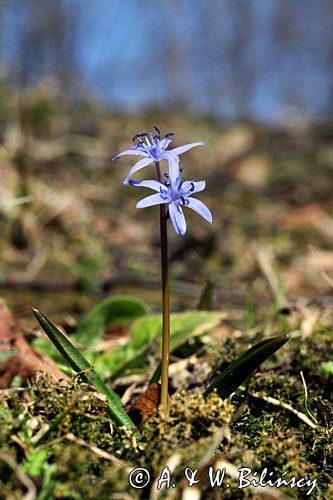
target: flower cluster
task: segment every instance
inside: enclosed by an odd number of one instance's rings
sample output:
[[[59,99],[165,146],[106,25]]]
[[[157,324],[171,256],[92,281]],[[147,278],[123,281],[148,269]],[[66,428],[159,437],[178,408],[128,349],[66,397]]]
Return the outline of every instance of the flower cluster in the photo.
[[[137,208],[142,208],[154,205],[163,204],[168,204],[169,215],[174,228],[179,235],[183,236],[186,231],[186,221],[182,210],[182,206],[186,206],[192,209],[198,213],[209,222],[212,223],[212,215],[208,208],[200,201],[192,197],[192,195],[205,189],[206,181],[182,181],[182,170],[179,166],[179,155],[187,151],[196,146],[203,146],[204,142],[197,142],[185,145],[169,150],[167,149],[173,141],[169,138],[175,134],[169,132],[162,140],[160,130],[155,126],[156,135],[143,133],[134,136],[132,142],[138,141],[131,148],[124,151],[113,158],[114,161],[125,155],[141,156],[144,159],[139,160],[130,170],[124,182],[124,186],[130,184],[136,187],[144,187],[152,189],[157,193],[144,198],[137,204]],[[130,180],[133,174],[152,163],[157,166],[158,180],[152,180],[138,181]],[[168,173],[165,174],[165,183],[160,177],[159,162],[164,159],[168,161]]]

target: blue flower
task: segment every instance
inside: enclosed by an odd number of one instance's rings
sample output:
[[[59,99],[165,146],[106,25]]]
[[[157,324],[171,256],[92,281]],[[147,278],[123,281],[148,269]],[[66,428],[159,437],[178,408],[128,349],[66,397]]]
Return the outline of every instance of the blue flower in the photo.
[[[205,204],[196,198],[192,198],[192,195],[205,189],[206,181],[181,181],[181,170],[175,182],[167,178],[165,183],[156,180],[136,181],[130,180],[130,184],[136,187],[146,187],[158,192],[157,193],[146,197],[137,203],[136,208],[143,208],[160,204],[168,204],[170,218],[175,230],[179,235],[183,236],[186,231],[186,220],[181,206],[185,206],[192,209],[201,215],[208,222],[212,223],[212,214]]]
[[[197,142],[185,145],[169,150],[167,149],[172,142],[173,141],[169,138],[175,134],[169,133],[161,140],[160,131],[157,127],[154,127],[157,133],[154,135],[145,133],[134,135],[132,142],[138,140],[137,144],[115,156],[112,161],[114,161],[125,155],[130,155],[141,156],[144,158],[140,160],[132,167],[123,183],[127,185],[131,176],[139,170],[152,163],[165,159],[169,161],[169,170],[171,179],[174,180],[177,178],[179,171],[179,155],[196,146],[201,146],[205,144],[202,142]]]

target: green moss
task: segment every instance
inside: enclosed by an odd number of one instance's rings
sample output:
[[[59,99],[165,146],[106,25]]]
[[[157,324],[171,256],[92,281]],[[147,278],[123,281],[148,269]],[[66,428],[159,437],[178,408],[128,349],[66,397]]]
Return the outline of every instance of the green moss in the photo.
[[[57,497],[78,499],[85,498],[110,498],[111,492],[126,493],[130,493],[130,488],[127,480],[128,472],[124,468],[112,465],[109,461],[103,460],[89,450],[77,445],[69,444],[65,445],[62,443],[51,447],[51,458],[57,465],[57,470],[54,478],[57,483],[56,493]]]
[[[161,463],[177,449],[177,452],[184,451],[184,456],[192,460],[196,454],[200,455],[200,449],[193,456],[193,449],[189,448],[193,443],[199,444],[201,439],[209,438],[215,434],[218,429],[229,426],[234,409],[233,405],[228,401],[223,401],[213,392],[207,399],[203,398],[202,394],[196,392],[188,394],[182,391],[174,396],[171,401],[170,412],[167,418],[161,411],[149,421],[143,431],[143,437],[152,452],[147,458],[149,462],[154,468],[158,468]]]
[[[122,429],[117,429],[111,425],[105,411],[105,403],[102,397],[89,385],[83,382],[77,377],[69,381],[56,382],[41,374],[37,374],[30,386],[30,396],[33,401],[27,402],[21,399],[18,393],[12,393],[7,399],[7,404],[11,411],[12,421],[5,426],[5,431],[0,439],[5,440],[8,433],[17,433],[23,436],[30,446],[47,431],[45,441],[54,440],[68,433],[80,436],[80,438],[122,458],[129,460],[136,457],[139,453],[139,447],[131,433]]]
[[[129,495],[133,498],[147,498],[153,483],[166,465],[172,464],[172,480],[177,486],[178,497],[185,486],[184,468],[199,469],[201,494],[203,498],[239,498],[254,497],[250,490],[238,490],[236,481],[228,478],[230,487],[212,491],[207,476],[207,468],[220,457],[236,467],[246,466],[259,471],[266,467],[277,476],[285,472],[299,478],[307,475],[319,482],[313,496],[316,500],[330,496],[329,485],[333,475],[332,465],[333,411],[329,401],[329,392],[332,387],[330,378],[322,372],[319,360],[329,359],[332,350],[329,332],[323,329],[307,339],[293,339],[266,366],[274,369],[260,371],[252,376],[248,388],[250,393],[273,397],[307,415],[303,383],[299,371],[303,371],[308,390],[307,406],[318,421],[317,429],[313,429],[285,408],[272,405],[263,399],[247,397],[241,389],[230,399],[222,401],[215,392],[205,400],[200,392],[177,392],[171,399],[169,416],[165,417],[161,412],[156,412],[142,429],[143,440],[138,444],[130,433],[112,428],[105,412],[104,402],[91,386],[82,382],[79,377],[60,383],[39,373],[30,383],[28,401],[18,389],[2,393],[0,401],[2,431],[0,435],[0,445],[24,471],[38,483],[40,498],[109,498],[116,493],[121,496]],[[235,340],[231,338],[219,346],[212,344],[207,351],[215,371],[222,369],[244,350],[244,339]],[[22,491],[14,471],[4,462],[0,460],[0,488],[6,498],[20,498]],[[128,483],[129,470],[136,466],[148,468],[152,481],[142,492],[134,491]],[[126,462],[129,466],[116,464],[99,456],[91,449],[90,444]],[[37,454],[33,443],[49,426],[49,430]],[[305,498],[305,492],[280,488],[284,493],[292,497]],[[68,432],[75,436],[75,442],[65,439]],[[17,442],[12,439],[12,435],[17,435]]]

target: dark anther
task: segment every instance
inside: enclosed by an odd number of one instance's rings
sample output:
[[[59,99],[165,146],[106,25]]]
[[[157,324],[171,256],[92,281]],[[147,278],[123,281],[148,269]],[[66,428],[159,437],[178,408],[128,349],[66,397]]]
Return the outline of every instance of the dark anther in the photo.
[[[139,148],[144,144],[142,140],[140,139],[137,144],[136,143],[134,147],[137,149]]]
[[[179,170],[180,173],[183,173],[184,169],[184,167],[180,167]]]
[[[184,197],[182,195],[181,199],[184,205],[186,205],[186,201]]]
[[[133,136],[132,141],[133,142],[139,137],[141,136],[138,134],[137,134]]]
[[[171,133],[167,133],[165,136],[165,138],[168,138],[174,135],[174,133],[170,132]]]
[[[154,127],[154,128],[159,136],[160,136],[161,132],[159,128],[155,126]]]
[[[195,188],[194,184],[195,183],[191,182],[191,186],[190,191],[193,192]]]
[[[142,133],[138,136],[143,137],[148,137],[148,133],[144,132],[145,133]]]
[[[156,139],[156,137],[159,141],[161,138],[159,134],[157,134],[153,136],[153,139]]]

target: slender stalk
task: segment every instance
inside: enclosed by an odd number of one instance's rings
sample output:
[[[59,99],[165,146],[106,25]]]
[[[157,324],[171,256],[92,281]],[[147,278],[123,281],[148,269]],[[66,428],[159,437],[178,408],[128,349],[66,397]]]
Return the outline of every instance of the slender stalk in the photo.
[[[166,411],[168,410],[168,390],[169,368],[170,338],[170,301],[169,284],[168,261],[168,246],[167,223],[167,210],[165,204],[160,204],[160,234],[161,256],[162,291],[162,350],[161,373],[161,396],[160,403],[162,408]],[[160,182],[162,180],[159,162],[155,162],[157,178]]]

